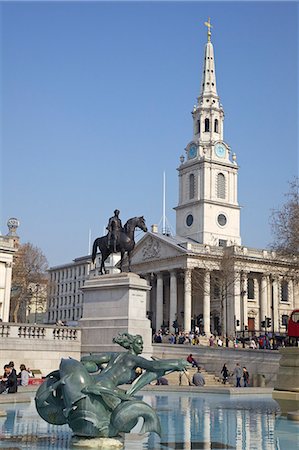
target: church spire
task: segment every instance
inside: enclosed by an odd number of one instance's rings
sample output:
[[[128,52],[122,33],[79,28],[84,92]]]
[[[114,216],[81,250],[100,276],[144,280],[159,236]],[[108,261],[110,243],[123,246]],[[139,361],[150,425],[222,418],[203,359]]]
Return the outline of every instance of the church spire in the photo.
[[[207,22],[203,23],[208,27],[207,36],[208,41],[205,46],[205,53],[203,71],[201,91],[200,96],[217,96],[215,67],[213,43],[211,41],[211,30],[212,26],[210,22],[210,17]]]

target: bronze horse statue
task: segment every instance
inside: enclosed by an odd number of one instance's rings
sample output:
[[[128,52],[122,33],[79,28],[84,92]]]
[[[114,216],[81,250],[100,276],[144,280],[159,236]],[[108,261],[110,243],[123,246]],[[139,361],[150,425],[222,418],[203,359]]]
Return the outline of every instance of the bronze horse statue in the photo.
[[[116,246],[116,253],[121,252],[120,269],[122,272],[122,265],[124,254],[127,253],[128,257],[128,268],[131,272],[131,260],[130,255],[133,250],[135,246],[134,236],[135,228],[137,227],[141,229],[142,231],[147,232],[147,228],[145,223],[144,216],[135,217],[128,220],[121,231],[120,231]],[[106,273],[105,268],[105,262],[108,257],[111,253],[114,253],[114,249],[108,246],[108,233],[107,235],[100,237],[95,240],[93,244],[92,257],[92,262],[94,263],[96,258],[97,250],[98,248],[101,253],[101,263],[100,272],[101,274]]]

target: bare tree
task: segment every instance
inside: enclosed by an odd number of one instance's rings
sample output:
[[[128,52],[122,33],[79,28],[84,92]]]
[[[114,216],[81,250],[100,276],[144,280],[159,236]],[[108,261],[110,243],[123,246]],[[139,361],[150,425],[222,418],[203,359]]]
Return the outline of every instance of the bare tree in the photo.
[[[47,281],[46,272],[48,265],[47,259],[39,248],[34,246],[30,243],[25,243],[19,247],[18,251],[15,257],[12,275],[12,283],[10,307],[10,321],[15,322],[24,321],[24,310],[26,315],[26,308],[34,295],[32,287],[34,286],[45,285]]]
[[[290,184],[290,191],[285,195],[286,201],[281,208],[273,210],[270,221],[272,228],[272,232],[274,237],[274,241],[272,245],[272,248],[285,255],[293,256],[298,262],[299,252],[299,179],[295,178]]]

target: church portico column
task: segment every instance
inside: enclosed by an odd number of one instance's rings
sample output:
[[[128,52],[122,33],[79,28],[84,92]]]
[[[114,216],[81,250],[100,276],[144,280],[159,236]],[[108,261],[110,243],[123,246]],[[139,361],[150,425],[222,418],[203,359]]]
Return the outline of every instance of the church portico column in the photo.
[[[241,317],[242,321],[241,326],[242,324],[242,330],[245,330],[246,325],[248,328],[248,302],[247,300],[248,296],[247,289],[248,273],[243,271],[241,273],[241,290],[240,294],[241,294],[242,303],[241,307],[242,309],[242,313]]]
[[[272,315],[273,327],[274,331],[279,331],[279,323],[278,298],[279,294],[278,285],[278,280],[276,276],[271,276],[272,282]]]
[[[191,279],[192,273],[191,269],[186,269],[185,271],[184,296],[184,331],[188,333],[191,329],[191,316],[192,290],[192,286]]]
[[[230,315],[230,319],[234,319],[233,322],[231,320],[231,331],[229,332],[239,331],[241,330],[242,322],[241,315],[243,318],[243,313],[241,305],[241,274],[240,272],[234,281],[231,285],[233,289],[233,294],[234,306],[233,308],[234,314]]]
[[[267,276],[264,274],[262,274],[260,288],[260,322],[264,321],[266,316],[267,316]],[[260,326],[261,328],[261,323]]]
[[[208,338],[210,335],[210,280],[211,276],[210,275],[210,271],[206,270],[205,272],[204,270],[204,283],[203,281],[204,288],[203,309],[203,320],[204,332]]]
[[[163,323],[163,275],[160,271],[158,274],[157,272],[157,277],[156,298],[156,321],[155,325],[156,331],[160,330],[161,326]]]
[[[177,274],[175,270],[174,270],[170,272],[170,300],[169,321],[169,328],[171,332],[174,332],[173,322],[176,320],[177,316]]]
[[[294,291],[294,284],[292,279],[290,279],[288,285],[288,294],[290,305],[292,308],[293,309],[295,308],[295,304]]]
[[[151,310],[150,303],[151,290],[149,290],[148,292],[147,290],[146,301],[146,310],[147,312]],[[147,282],[148,286],[151,286],[151,273],[150,275],[149,273],[145,275],[145,278]]]

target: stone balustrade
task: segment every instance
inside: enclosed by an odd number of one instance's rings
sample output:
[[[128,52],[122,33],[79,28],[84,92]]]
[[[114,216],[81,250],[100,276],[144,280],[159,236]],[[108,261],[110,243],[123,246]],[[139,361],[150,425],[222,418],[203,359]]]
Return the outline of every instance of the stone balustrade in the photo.
[[[17,338],[40,339],[50,340],[55,339],[68,340],[72,340],[74,341],[80,339],[80,335],[81,331],[77,328],[73,327],[57,327],[40,325],[9,324],[0,324],[0,339],[4,337]]]
[[[44,376],[51,371],[58,369],[61,358],[66,358],[71,357],[80,361],[81,347],[81,329],[78,327],[58,326],[39,324],[9,323],[0,322],[0,346],[1,350],[0,359],[0,371],[2,366],[13,359],[17,372],[19,369],[19,365],[24,364],[32,369],[39,369]]]

